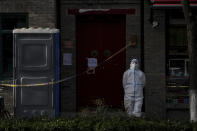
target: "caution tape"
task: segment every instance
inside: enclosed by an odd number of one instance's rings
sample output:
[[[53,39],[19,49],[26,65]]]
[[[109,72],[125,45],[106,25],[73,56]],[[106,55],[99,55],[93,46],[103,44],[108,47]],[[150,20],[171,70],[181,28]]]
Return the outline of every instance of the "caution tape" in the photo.
[[[30,87],[39,86],[52,85],[57,84],[61,82],[66,81],[70,79],[74,78],[74,76],[69,76],[71,77],[68,77],[64,79],[62,79],[58,81],[53,81],[44,83],[32,84],[21,84],[23,85],[19,84],[20,85],[12,84],[6,84],[8,83],[4,84],[5,83],[0,84],[1,86],[10,87]]]
[[[82,75],[86,73],[86,71],[83,72],[79,74],[78,74],[68,77],[65,78],[57,81],[53,81],[44,83],[30,84],[20,84],[16,85],[18,84],[13,84],[15,80],[9,80],[1,81],[0,86],[9,87],[31,87],[40,86],[53,85],[61,83],[69,80]],[[102,65],[106,62],[110,60],[111,59],[125,50],[131,45],[129,44],[127,44],[127,45],[116,52],[109,57],[96,67],[94,68],[96,68]],[[12,82],[12,84],[5,83],[8,81]]]

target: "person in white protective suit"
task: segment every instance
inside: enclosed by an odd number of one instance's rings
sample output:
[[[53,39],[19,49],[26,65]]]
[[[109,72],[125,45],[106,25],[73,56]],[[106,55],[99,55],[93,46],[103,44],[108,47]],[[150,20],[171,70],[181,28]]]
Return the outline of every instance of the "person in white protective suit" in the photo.
[[[146,80],[145,75],[139,68],[139,64],[137,59],[132,59],[131,63],[130,64],[130,69],[124,72],[123,76],[123,80],[124,96],[124,103],[125,109],[128,115],[130,116],[141,117],[141,110],[143,102],[143,87],[145,86],[145,82]]]

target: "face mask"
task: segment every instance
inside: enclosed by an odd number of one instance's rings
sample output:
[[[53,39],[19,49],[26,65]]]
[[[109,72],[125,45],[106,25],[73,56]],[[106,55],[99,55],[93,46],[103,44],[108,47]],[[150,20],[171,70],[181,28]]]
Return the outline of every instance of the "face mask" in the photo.
[[[131,63],[130,65],[130,69],[135,69],[136,65],[135,63]]]

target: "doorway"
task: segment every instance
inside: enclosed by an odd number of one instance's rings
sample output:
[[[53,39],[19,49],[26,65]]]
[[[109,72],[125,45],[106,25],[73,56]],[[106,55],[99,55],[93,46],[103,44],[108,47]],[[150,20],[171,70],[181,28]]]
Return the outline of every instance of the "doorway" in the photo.
[[[108,60],[107,59],[126,45],[126,33],[125,35],[126,29],[125,21],[126,15],[79,15],[75,18],[77,18],[76,28],[77,34],[77,74],[80,74],[88,69],[88,59],[91,58],[97,60],[97,67],[94,72],[90,73],[86,73],[78,77],[77,78],[77,105],[78,109],[84,107],[91,106],[95,106],[95,100],[100,99],[104,101],[105,105],[115,107],[121,107],[123,104],[123,100],[124,94],[122,86],[122,76],[125,69],[126,57],[126,53],[122,52]]]

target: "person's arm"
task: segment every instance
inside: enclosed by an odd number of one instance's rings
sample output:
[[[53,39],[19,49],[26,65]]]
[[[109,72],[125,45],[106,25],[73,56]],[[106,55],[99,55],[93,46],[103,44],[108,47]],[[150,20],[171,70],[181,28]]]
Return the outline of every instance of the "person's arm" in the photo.
[[[123,87],[124,88],[125,88],[126,82],[126,72],[124,72],[122,81]]]

